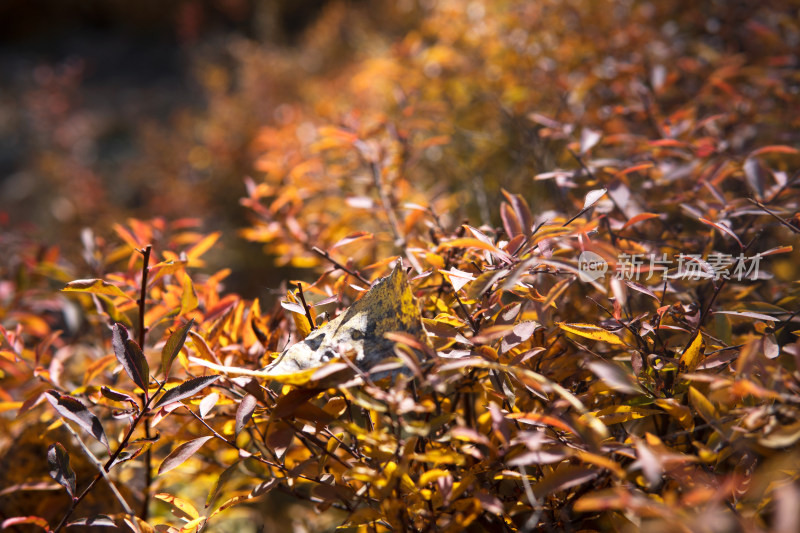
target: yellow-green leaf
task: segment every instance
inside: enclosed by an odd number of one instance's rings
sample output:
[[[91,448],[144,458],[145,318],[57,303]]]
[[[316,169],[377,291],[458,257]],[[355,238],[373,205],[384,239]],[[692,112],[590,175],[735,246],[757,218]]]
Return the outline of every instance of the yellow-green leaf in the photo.
[[[126,294],[118,287],[101,279],[81,279],[70,282],[61,290],[65,292],[81,292],[106,295],[118,297],[132,298]]]

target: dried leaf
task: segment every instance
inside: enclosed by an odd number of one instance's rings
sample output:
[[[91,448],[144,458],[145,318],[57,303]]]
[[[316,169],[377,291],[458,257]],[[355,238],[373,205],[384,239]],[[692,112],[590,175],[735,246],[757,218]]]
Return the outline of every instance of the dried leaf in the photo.
[[[634,377],[627,372],[621,367],[615,364],[599,361],[591,361],[586,364],[595,375],[596,375],[614,390],[628,394],[643,394],[643,390]]]
[[[607,189],[603,188],[590,191],[586,194],[584,204],[582,210],[586,210],[593,205],[598,201],[607,193]]]
[[[82,518],[69,522],[66,527],[82,526],[83,527],[111,527],[116,529],[117,525],[113,519],[106,515],[97,515],[92,517]]]

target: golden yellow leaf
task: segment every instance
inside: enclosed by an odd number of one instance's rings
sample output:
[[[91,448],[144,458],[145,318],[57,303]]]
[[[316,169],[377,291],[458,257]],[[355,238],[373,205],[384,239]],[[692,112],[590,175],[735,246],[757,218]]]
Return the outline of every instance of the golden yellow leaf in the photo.
[[[686,372],[692,372],[697,367],[701,360],[703,355],[703,349],[704,345],[702,335],[698,332],[695,338],[685,352],[681,356],[680,362],[683,368],[684,367]]]
[[[199,518],[199,513],[191,503],[185,500],[172,495],[168,493],[157,493],[154,497],[170,504],[175,508],[183,513],[191,519],[195,519]]]
[[[597,326],[589,324],[573,323],[574,324],[556,323],[562,330],[587,338],[612,344],[623,344],[623,342],[617,335]]]

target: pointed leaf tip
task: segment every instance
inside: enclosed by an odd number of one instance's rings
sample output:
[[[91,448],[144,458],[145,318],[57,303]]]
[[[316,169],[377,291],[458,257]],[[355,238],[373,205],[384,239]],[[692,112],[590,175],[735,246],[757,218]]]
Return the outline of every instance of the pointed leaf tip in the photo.
[[[220,375],[213,375],[211,376],[204,376],[190,379],[178,386],[169,390],[155,403],[154,408],[179,401],[192,396],[199,392],[206,387],[220,378]]]

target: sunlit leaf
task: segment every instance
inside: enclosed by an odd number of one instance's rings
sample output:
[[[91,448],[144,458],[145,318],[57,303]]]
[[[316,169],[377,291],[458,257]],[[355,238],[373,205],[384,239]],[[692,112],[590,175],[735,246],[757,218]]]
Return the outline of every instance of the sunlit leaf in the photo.
[[[162,462],[158,469],[158,474],[161,475],[181,465],[192,456],[209,440],[214,436],[207,436],[188,441],[175,448]],[[199,516],[195,510],[193,518]]]
[[[689,372],[693,371],[699,364],[702,360],[703,356],[703,350],[704,344],[702,336],[699,332],[695,337],[692,342],[686,350],[681,356],[680,361],[682,366]]]
[[[84,279],[82,280],[76,280],[69,283],[61,290],[67,292],[82,292],[105,295],[133,299],[115,285],[100,279]]]
[[[556,323],[562,330],[587,338],[612,344],[623,344],[623,341],[615,334],[597,326],[589,324],[585,324],[573,323],[574,324]]]

